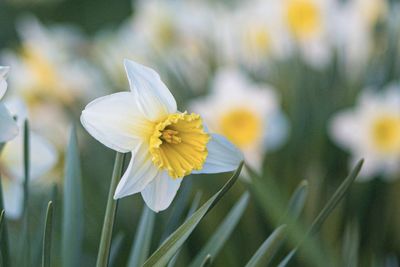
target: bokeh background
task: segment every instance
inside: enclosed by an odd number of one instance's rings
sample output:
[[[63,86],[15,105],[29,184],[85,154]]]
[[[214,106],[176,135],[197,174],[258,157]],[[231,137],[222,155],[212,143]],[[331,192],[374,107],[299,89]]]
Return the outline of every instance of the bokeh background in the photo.
[[[290,266],[397,266],[400,255],[400,42],[399,1],[371,0],[326,0],[182,1],[28,0],[1,0],[0,5],[0,65],[10,65],[11,69],[8,79],[9,87],[5,101],[24,101],[32,130],[53,146],[52,163],[45,174],[31,183],[32,191],[29,204],[32,218],[30,227],[32,240],[40,239],[46,201],[57,191],[53,265],[60,266],[61,211],[64,154],[70,125],[77,125],[81,155],[84,216],[84,233],[79,266],[94,266],[97,253],[114,156],[113,152],[91,138],[79,124],[79,115],[84,106],[96,97],[128,89],[122,62],[124,58],[136,60],[157,70],[176,98],[180,109],[199,112],[210,127],[227,136],[244,151],[246,160],[267,182],[272,206],[285,207],[290,195],[302,180],[308,180],[309,190],[306,205],[299,219],[300,224],[308,226],[358,159],[366,158],[365,168],[344,200],[330,216],[315,240],[328,265],[319,264],[300,253]],[[259,200],[251,194],[250,203],[235,230],[214,261],[212,266],[243,266],[277,225],[273,213],[266,212]],[[176,217],[181,208],[185,213],[197,192],[201,192],[201,202],[205,201],[223,185],[230,174],[217,175],[195,175],[185,178],[184,187],[168,210],[157,214],[151,248],[155,249],[174,219],[182,222],[183,217]],[[186,266],[208,239],[242,193],[248,189],[250,182],[245,171],[242,178],[203,221],[185,245],[176,266]],[[141,197],[137,195],[120,200],[114,234],[123,237],[121,246],[113,265],[125,267],[143,205]],[[17,258],[21,221],[17,214],[8,221],[11,245],[15,247],[13,257]],[[31,256],[39,260],[40,249]],[[356,250],[349,261],[348,256],[351,249]]]

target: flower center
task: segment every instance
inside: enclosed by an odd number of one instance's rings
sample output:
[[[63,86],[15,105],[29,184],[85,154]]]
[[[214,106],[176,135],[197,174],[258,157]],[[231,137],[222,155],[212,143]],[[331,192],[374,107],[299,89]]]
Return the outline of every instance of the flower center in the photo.
[[[400,153],[400,116],[392,116],[384,116],[378,119],[373,123],[372,128],[372,135],[373,141],[375,146],[379,151],[389,153],[391,152]]]
[[[248,38],[249,45],[252,49],[256,49],[258,51],[256,52],[261,52],[265,53],[269,50],[271,42],[270,35],[267,28],[262,26],[255,26],[251,28],[250,27],[248,34]]]
[[[167,170],[169,174],[172,178],[178,178],[183,177],[189,174],[194,170],[201,170],[208,154],[207,147],[206,147],[210,137],[204,130],[203,124],[200,116],[196,114],[177,113],[170,115],[155,125],[154,132],[150,138],[149,142],[150,146],[150,151],[153,163],[161,170]]]
[[[301,39],[307,38],[319,31],[322,23],[321,19],[321,15],[319,9],[313,1],[307,0],[289,0],[286,12],[286,16],[287,22],[290,28],[295,36]]]
[[[232,110],[222,116],[220,120],[220,125],[222,134],[239,147],[243,148],[249,145],[254,144],[254,142],[258,140],[261,135],[262,131],[262,125],[261,118],[256,114],[250,110],[243,108]]]

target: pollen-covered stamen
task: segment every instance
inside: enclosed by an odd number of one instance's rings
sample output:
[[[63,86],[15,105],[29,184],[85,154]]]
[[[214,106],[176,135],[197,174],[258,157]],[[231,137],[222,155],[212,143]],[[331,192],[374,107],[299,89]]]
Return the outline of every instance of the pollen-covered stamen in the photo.
[[[171,178],[180,178],[189,174],[194,170],[201,170],[208,154],[207,148],[207,144],[210,138],[204,129],[200,116],[196,114],[177,113],[170,115],[155,125],[154,132],[149,141],[149,149],[152,156],[153,163],[161,170],[166,170]]]
[[[182,140],[181,139],[178,135],[178,131],[173,130],[169,129],[164,129],[166,130],[163,130],[160,138],[168,143],[174,144],[178,144],[181,143]]]

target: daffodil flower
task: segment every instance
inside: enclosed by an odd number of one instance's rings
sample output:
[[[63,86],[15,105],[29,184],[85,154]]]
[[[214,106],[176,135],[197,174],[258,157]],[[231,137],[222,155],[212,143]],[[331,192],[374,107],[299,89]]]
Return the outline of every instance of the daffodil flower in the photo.
[[[0,143],[3,143],[10,140],[15,137],[18,133],[18,128],[13,118],[7,109],[4,105],[5,104],[0,103]],[[7,85],[6,76],[9,70],[9,67],[6,67],[0,66],[0,99],[3,97],[7,89]]]
[[[351,153],[351,163],[361,158],[365,158],[365,163],[360,175],[359,181],[366,181],[380,175],[385,179],[392,179],[398,177],[400,157],[400,85],[390,85],[388,88],[382,91],[375,92],[369,89],[364,91],[360,96],[357,105],[353,108],[338,112],[331,121],[329,131],[332,138],[337,144]]]
[[[81,123],[91,135],[109,148],[123,153],[132,152],[132,157],[126,171],[123,175],[114,195],[114,200],[140,192],[147,205],[156,212],[166,209],[172,201],[181,183],[182,178],[192,173],[215,173],[232,171],[236,168],[242,159],[241,152],[225,138],[219,135],[209,133],[204,125],[200,116],[196,114],[178,111],[176,101],[157,73],[152,69],[125,59],[125,66],[130,86],[131,92],[120,92],[99,98],[88,104],[81,114]]]
[[[4,103],[10,112],[16,119],[17,124],[19,128],[19,133],[16,138],[5,144],[0,156],[0,167],[3,190],[5,210],[6,216],[11,219],[17,219],[21,216],[23,208],[23,193],[24,171],[23,147],[24,145],[23,125],[28,113],[24,103],[18,99],[12,99]],[[57,154],[55,148],[45,139],[31,130],[29,134],[30,154],[30,171],[29,176],[31,181],[35,181],[53,168],[57,160]]]

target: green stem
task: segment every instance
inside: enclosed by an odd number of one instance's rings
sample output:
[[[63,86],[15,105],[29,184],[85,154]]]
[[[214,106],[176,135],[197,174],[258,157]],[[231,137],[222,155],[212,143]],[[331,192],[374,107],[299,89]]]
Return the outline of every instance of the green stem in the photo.
[[[116,155],[112,177],[109,192],[107,201],[107,205],[105,215],[101,237],[100,242],[96,267],[105,267],[108,265],[109,255],[111,244],[112,235],[114,223],[117,206],[118,201],[113,199],[114,192],[121,177],[123,164],[125,156],[125,154],[117,153]]]

